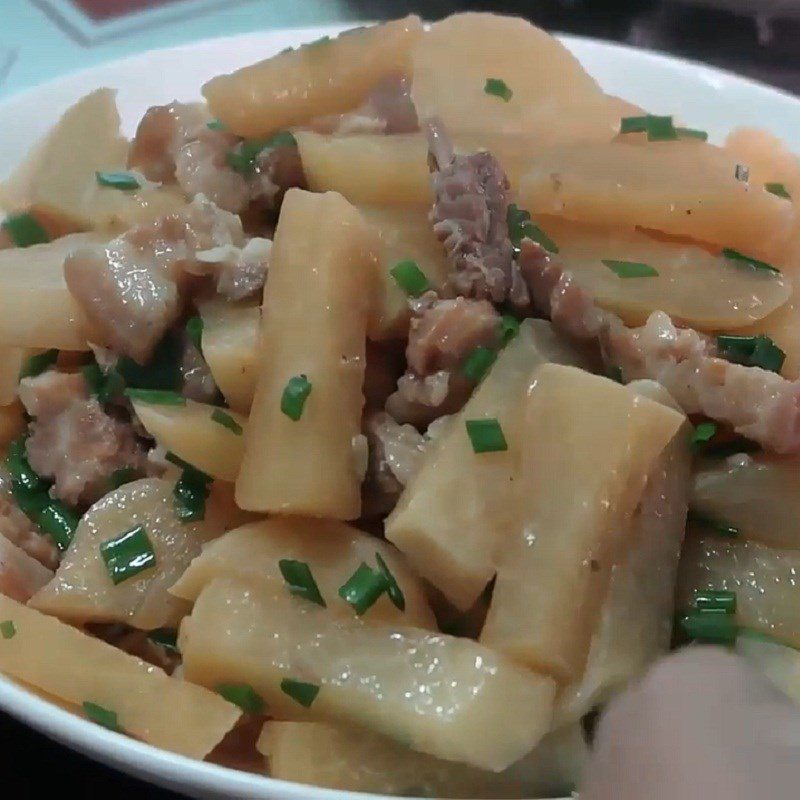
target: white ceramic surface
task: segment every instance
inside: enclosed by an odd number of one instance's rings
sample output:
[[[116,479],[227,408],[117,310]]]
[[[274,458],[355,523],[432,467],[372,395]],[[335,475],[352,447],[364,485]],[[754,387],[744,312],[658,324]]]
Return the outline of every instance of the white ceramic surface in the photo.
[[[321,28],[265,32],[212,40],[148,53],[73,74],[0,102],[0,177],[9,173],[35,139],[45,132],[71,102],[100,85],[119,89],[118,99],[126,131],[130,133],[144,110],[152,104],[199,97],[199,87],[205,79],[301,43],[337,33],[339,29]],[[731,128],[740,125],[767,126],[800,153],[800,100],[761,85],[712,68],[651,53],[585,39],[563,37],[565,43],[608,91],[625,97],[655,113],[672,113],[691,126],[708,130],[712,139],[719,142]],[[60,742],[110,765],[157,784],[200,798],[239,798],[249,800],[378,800],[376,796],[321,790],[252,775],[194,761],[159,750],[105,730],[43,700],[0,677],[0,708]]]

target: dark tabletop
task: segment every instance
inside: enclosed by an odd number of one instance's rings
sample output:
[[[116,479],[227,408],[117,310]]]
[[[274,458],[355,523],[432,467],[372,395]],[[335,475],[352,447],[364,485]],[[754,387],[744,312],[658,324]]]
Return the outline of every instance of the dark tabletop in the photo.
[[[439,17],[458,9],[484,9],[520,14],[549,29],[625,42],[680,55],[726,68],[800,94],[800,22],[778,20],[771,24],[722,12],[658,0],[542,0],[538,2],[506,2],[456,3],[433,0],[410,2],[403,0],[352,0],[353,11],[365,18],[392,17],[415,11],[429,18]],[[88,790],[94,796],[116,800],[135,797],[156,800],[179,800],[176,794],[159,790],[121,775],[57,745],[0,714],[1,763],[5,791],[10,793],[12,776],[20,783],[15,795],[26,799],[67,796],[76,791],[81,798]]]

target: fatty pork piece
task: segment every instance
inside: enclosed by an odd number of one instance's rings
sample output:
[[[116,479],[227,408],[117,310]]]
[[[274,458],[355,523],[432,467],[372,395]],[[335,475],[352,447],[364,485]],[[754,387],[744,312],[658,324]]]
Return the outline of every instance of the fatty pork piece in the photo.
[[[457,412],[467,400],[473,385],[462,373],[460,369],[467,357],[479,346],[495,350],[501,343],[501,317],[489,301],[457,297],[453,299],[438,299],[432,291],[416,302],[417,312],[411,321],[406,352],[407,372],[399,379],[397,391],[388,398],[386,406],[388,413],[400,423],[425,424],[442,415]]]
[[[644,326],[628,329],[616,315],[600,309],[565,269],[536,243],[526,239],[521,244],[519,263],[537,310],[549,317],[557,328],[578,339],[599,340],[607,361],[618,368],[626,381],[649,378],[664,386],[687,414],[700,413],[730,426],[738,433],[777,453],[800,453],[800,382],[791,382],[772,371],[733,363],[720,357],[714,339],[687,328],[677,328],[667,314],[658,311],[651,314]]]
[[[242,140],[223,129],[209,127],[210,117],[203,105],[174,103],[168,105],[150,107],[140,122],[130,150],[128,166],[139,170],[150,180],[165,183],[177,182],[185,193],[191,197],[203,194],[222,209],[236,213],[243,211],[253,202],[258,201],[270,208],[276,208],[286,188],[305,184],[297,147],[290,140],[278,139],[276,146],[265,145],[250,164],[243,162],[243,169],[235,169],[227,156],[238,148]]]
[[[104,246],[86,247],[74,251],[65,260],[64,273],[68,288],[85,314],[103,333],[111,349],[144,364],[169,327],[179,316],[182,310],[181,292],[186,282],[186,273],[216,276],[219,290],[238,298],[261,287],[266,274],[268,246],[246,243],[240,219],[234,215],[221,209],[201,194],[190,204],[185,212],[168,215],[148,224],[135,227]]]
[[[26,446],[28,458],[33,469],[42,476],[55,481],[50,493],[72,505],[89,505],[107,493],[110,473],[124,467],[145,468],[145,453],[130,423],[120,421],[106,413],[96,398],[89,396],[81,373],[69,374],[50,370],[38,376],[22,379],[18,394],[32,420]]]

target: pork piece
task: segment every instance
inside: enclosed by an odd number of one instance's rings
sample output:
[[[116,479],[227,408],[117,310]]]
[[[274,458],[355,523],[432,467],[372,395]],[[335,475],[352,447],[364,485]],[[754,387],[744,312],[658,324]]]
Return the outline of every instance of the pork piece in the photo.
[[[251,201],[268,210],[277,210],[287,189],[295,187],[305,188],[307,184],[297,144],[282,144],[276,147],[268,147],[261,151],[255,161],[255,173],[250,179]]]
[[[197,263],[190,270],[196,274],[215,274],[217,292],[230,300],[241,300],[258,293],[263,289],[267,274],[272,244],[268,239],[253,237],[242,249],[231,244],[196,253]]]
[[[626,381],[642,378],[654,379],[666,388],[687,414],[700,413],[730,426],[738,433],[777,453],[800,453],[800,382],[792,382],[771,371],[732,363],[718,356],[714,340],[691,329],[679,329],[664,312],[653,312],[644,326],[630,329],[615,315],[598,308],[590,297],[555,260],[548,256],[537,243],[523,240],[518,261],[528,284],[534,305],[562,331],[579,339],[599,341],[607,362],[619,368]]]
[[[441,415],[453,413],[461,407],[470,394],[472,385],[462,374],[460,368],[464,361],[476,347],[498,348],[500,341],[500,316],[489,301],[458,298],[440,300],[431,292],[414,303],[416,312],[411,321],[406,352],[407,372],[399,379],[397,391],[387,400],[387,411],[399,421],[425,425]]]
[[[20,397],[28,412],[34,418],[26,444],[27,455],[32,468],[43,477],[55,481],[50,494],[75,506],[88,506],[107,493],[109,476],[116,470],[125,467],[142,470],[146,462],[144,449],[138,441],[132,425],[114,418],[106,413],[95,397],[89,397],[81,376],[50,370],[36,377],[23,379],[20,384]]]
[[[187,398],[202,403],[213,403],[217,396],[217,387],[214,381],[211,371],[200,350],[189,337],[184,334],[183,351],[181,363],[181,375],[183,380],[182,395]]]
[[[81,248],[70,254],[65,261],[64,272],[68,288],[82,310],[103,334],[107,343],[117,354],[129,356],[140,363],[145,363],[168,328],[180,315],[182,308],[180,292],[184,274],[197,266],[197,252],[230,245],[243,248],[245,238],[239,218],[219,208],[202,195],[196,198],[185,212],[167,215],[152,222],[135,227],[106,245]]]

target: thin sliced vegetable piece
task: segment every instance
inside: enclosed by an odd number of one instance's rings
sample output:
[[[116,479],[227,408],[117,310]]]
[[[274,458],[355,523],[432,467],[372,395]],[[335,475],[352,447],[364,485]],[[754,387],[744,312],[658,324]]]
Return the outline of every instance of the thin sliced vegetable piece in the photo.
[[[765,636],[754,634],[747,630],[741,630],[737,638],[735,648],[736,653],[744,658],[760,671],[778,688],[800,706],[800,651],[792,647],[788,647]]]
[[[0,593],[20,602],[25,603],[39,590],[53,578],[53,572],[2,535],[0,537]]]

